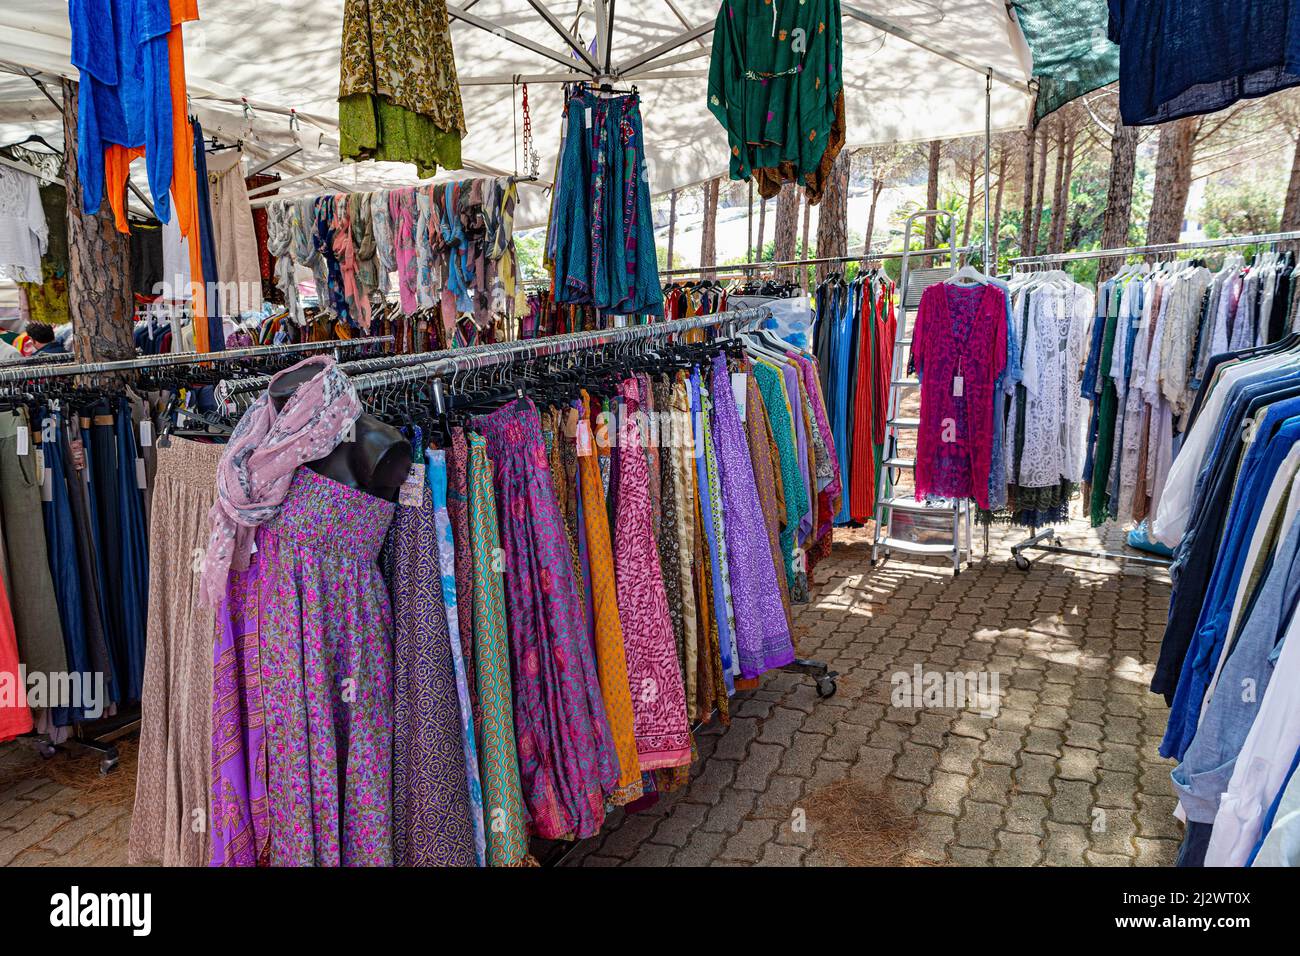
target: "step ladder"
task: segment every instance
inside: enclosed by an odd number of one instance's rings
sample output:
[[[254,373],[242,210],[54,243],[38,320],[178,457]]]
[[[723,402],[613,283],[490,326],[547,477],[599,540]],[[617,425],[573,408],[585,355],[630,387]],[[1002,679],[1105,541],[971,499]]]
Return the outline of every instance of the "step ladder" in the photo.
[[[912,339],[908,315],[918,307],[925,288],[944,281],[958,267],[956,242],[957,224],[954,212],[943,210],[923,210],[907,216],[904,249],[909,250],[914,221],[932,218],[948,220],[952,263],[948,267],[911,269],[910,252],[903,253],[897,327],[892,359],[883,466],[877,477],[875,520],[870,564],[876,567],[882,552],[886,559],[895,551],[922,556],[945,557],[951,560],[954,576],[971,557],[971,507],[969,499],[917,501],[910,491],[899,496],[894,489],[902,473],[915,470],[915,459],[900,450],[900,437],[918,432],[920,419],[903,414],[904,399],[909,396],[919,397],[920,381],[907,375]],[[924,541],[904,534],[904,525],[911,524],[914,534],[929,529]]]

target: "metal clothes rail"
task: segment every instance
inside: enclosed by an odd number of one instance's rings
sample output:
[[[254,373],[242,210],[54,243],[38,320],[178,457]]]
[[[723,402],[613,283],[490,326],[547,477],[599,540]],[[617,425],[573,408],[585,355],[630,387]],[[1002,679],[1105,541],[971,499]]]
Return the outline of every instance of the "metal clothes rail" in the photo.
[[[868,263],[888,259],[901,259],[905,257],[948,255],[966,255],[979,249],[975,244],[954,249],[948,247],[910,251],[902,250],[861,255],[850,255],[775,261],[764,260],[746,263],[659,270],[659,276],[686,275],[697,275],[705,273],[722,273],[756,271],[824,264]]]
[[[0,368],[0,384],[46,378],[88,374],[100,374],[169,366],[225,362],[251,358],[335,349],[352,348],[391,342],[393,336],[374,336],[356,339],[319,341],[266,346],[257,346],[212,352],[194,352],[166,353],[129,359],[87,363],[69,363],[17,368]]]
[[[1014,266],[1044,264],[1141,255],[1155,255],[1214,248],[1223,248],[1300,240],[1300,231],[1288,231],[1185,242],[1114,248],[1013,258],[1009,261]]]

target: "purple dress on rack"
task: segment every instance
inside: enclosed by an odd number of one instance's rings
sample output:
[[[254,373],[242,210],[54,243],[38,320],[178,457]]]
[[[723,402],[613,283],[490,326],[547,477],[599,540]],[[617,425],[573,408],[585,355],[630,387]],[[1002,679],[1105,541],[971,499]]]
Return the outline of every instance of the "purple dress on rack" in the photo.
[[[714,405],[713,434],[717,449],[725,518],[725,529],[741,674],[746,679],[756,678],[768,670],[793,662],[794,650],[770,552],[770,544],[758,496],[749,449],[737,408],[725,357],[718,355],[713,359],[711,389]]]
[[[257,537],[266,597],[262,612],[262,684],[265,698],[271,865],[387,865],[392,863],[393,661],[394,624],[387,588],[376,563],[397,506],[300,467],[278,515],[260,529]]]

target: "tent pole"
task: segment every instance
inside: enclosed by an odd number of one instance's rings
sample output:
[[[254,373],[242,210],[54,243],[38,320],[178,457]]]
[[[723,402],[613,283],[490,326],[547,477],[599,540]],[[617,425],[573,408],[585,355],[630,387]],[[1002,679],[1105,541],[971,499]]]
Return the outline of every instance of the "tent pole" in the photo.
[[[596,61],[587,50],[577,39],[546,6],[541,0],[528,0],[531,6],[565,42],[572,50],[578,56],[585,62],[590,70],[594,73],[598,70]]]
[[[447,4],[448,15],[538,54],[569,67],[577,65],[571,55],[567,55],[505,28],[485,19],[469,13],[465,9]]]
[[[985,113],[984,170],[984,225],[983,266],[985,274],[992,275],[996,273],[996,262],[991,261],[990,226],[990,195],[991,191],[990,174],[991,132],[991,103],[993,76],[993,69],[989,68],[986,78]]]
[[[609,6],[607,16],[606,32],[604,54],[604,75],[609,76],[612,72],[612,46],[615,20],[616,0],[608,0]]]

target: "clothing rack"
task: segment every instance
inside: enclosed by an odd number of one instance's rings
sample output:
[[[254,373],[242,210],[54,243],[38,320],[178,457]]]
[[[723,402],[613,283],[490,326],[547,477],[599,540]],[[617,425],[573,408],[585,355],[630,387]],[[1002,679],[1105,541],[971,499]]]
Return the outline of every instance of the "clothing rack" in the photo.
[[[1225,248],[1300,240],[1300,231],[1288,231],[1185,242],[1114,248],[1013,258],[1009,261],[1014,266],[1043,264],[1140,255],[1155,255],[1214,248]]]
[[[1218,248],[1229,248],[1300,240],[1300,231],[1281,232],[1225,237],[1196,241],[1115,248],[1014,258],[1010,261],[1014,267],[1120,257],[1155,255]],[[1028,571],[1032,561],[1024,555],[1027,551],[1121,561],[1167,568],[1171,563],[1170,559],[1121,551],[1067,547],[1063,545],[1058,530],[1050,527],[1045,529],[1031,528],[1029,537],[1011,546],[1011,555],[1019,570]]]
[[[194,352],[166,353],[129,359],[97,362],[52,364],[46,366],[0,369],[0,384],[74,375],[100,374],[160,367],[218,362],[237,361],[242,359],[332,349],[351,348],[392,342],[392,336],[375,336],[356,339],[319,341],[266,346],[257,346],[211,352]]]
[[[705,266],[659,270],[659,276],[686,275],[700,275],[704,273],[730,273],[825,264],[867,263],[887,259],[901,259],[905,257],[948,255],[966,255],[980,247],[972,245],[955,249],[947,248],[924,249],[912,251],[902,250],[864,255],[850,255],[776,261],[759,261],[716,266]]]
[[[391,335],[357,339],[296,343],[281,345],[251,347],[204,353],[193,352],[169,353],[126,360],[89,363],[50,363],[20,368],[6,368],[0,371],[0,384],[84,374],[98,374],[148,368],[230,361],[256,357],[378,344],[391,341]],[[139,730],[141,718],[139,708],[133,706],[113,716],[94,722],[94,736],[84,735],[84,725],[77,724],[72,734],[58,746],[37,736],[33,744],[43,757],[51,757],[63,744],[70,744],[100,755],[100,774],[107,774],[117,766],[120,758],[116,740]]]

